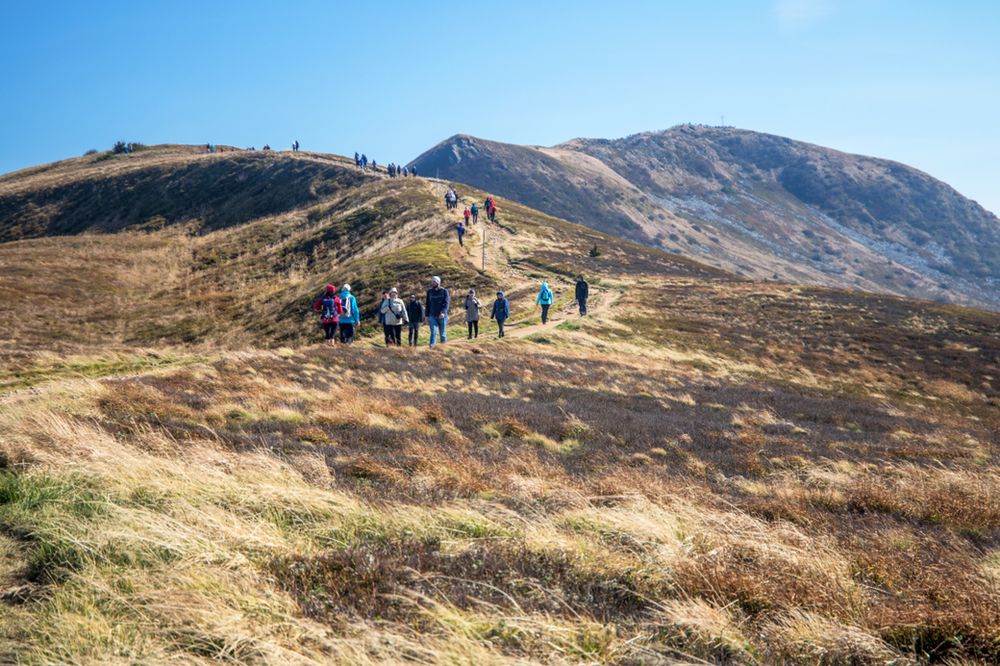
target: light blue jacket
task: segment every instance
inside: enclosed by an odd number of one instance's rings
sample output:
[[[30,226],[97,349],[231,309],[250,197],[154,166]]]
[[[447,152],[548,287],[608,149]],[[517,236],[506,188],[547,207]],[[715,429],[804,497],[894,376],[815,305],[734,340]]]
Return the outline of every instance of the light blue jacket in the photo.
[[[553,293],[546,282],[543,282],[538,296],[536,300],[536,304],[541,305],[552,305],[554,298]]]
[[[357,300],[350,292],[344,290],[340,292],[340,296],[345,312],[350,311],[350,316],[345,314],[340,316],[340,323],[353,324],[358,324],[360,321]]]

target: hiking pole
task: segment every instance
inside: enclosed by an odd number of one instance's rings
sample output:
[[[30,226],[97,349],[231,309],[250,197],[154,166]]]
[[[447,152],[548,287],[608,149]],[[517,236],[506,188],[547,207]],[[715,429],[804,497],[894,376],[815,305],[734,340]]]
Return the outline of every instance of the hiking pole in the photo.
[[[485,223],[482,228],[482,269],[485,273],[486,265],[486,256],[487,234],[487,229]]]

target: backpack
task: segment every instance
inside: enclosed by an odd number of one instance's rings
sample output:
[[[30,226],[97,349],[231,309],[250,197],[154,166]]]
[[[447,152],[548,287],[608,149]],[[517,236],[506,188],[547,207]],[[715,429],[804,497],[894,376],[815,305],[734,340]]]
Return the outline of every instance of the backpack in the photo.
[[[335,301],[331,299],[324,299],[322,307],[321,319],[326,320],[330,320],[337,316],[335,305]]]
[[[351,306],[351,295],[349,294],[342,300],[343,306],[343,316],[349,319],[353,319],[353,314]]]
[[[392,313],[398,318],[400,318],[405,310],[405,306],[399,307],[398,311],[396,306],[399,302],[396,300],[390,300],[389,308]]]

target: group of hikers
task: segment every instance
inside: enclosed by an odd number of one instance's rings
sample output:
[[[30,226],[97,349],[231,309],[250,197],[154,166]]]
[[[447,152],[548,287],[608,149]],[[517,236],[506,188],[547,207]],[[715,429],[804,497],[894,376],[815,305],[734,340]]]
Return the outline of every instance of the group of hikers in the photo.
[[[463,219],[458,222],[455,228],[460,246],[464,246],[464,236],[470,223],[474,225],[478,224],[479,208],[477,204],[473,203],[471,207],[466,207],[463,212]],[[496,204],[492,196],[488,196],[484,202],[484,208],[487,213],[487,217],[491,222],[495,222],[497,209]],[[458,205],[458,196],[453,189],[449,189],[445,196],[445,201],[447,209],[456,209]]]
[[[398,177],[417,176],[417,171],[415,167],[404,167],[394,163],[390,163],[386,168],[387,174],[393,178]],[[370,165],[373,171],[378,169],[377,162],[373,159],[370,161],[366,154],[360,154],[356,151],[354,157],[357,168],[358,167],[363,170],[367,170]]]
[[[407,303],[400,297],[398,289],[394,287],[384,292],[377,308],[378,321],[382,328],[386,347],[402,345],[402,329],[404,325],[408,327],[408,346],[414,347],[419,345],[420,327],[426,322],[430,328],[429,345],[432,349],[438,342],[442,344],[447,341],[447,328],[451,302],[450,290],[443,286],[441,278],[434,276],[422,302],[415,293],[410,295]],[[313,311],[318,312],[326,343],[332,346],[337,340],[346,345],[353,343],[361,319],[356,298],[351,292],[351,284],[345,284],[338,290],[335,285],[327,284],[322,295],[313,302]],[[469,289],[463,304],[469,340],[478,339],[479,324],[486,310],[475,289]],[[505,337],[505,324],[511,313],[510,303],[503,291],[498,291],[490,309],[490,320],[497,321],[499,338]],[[540,307],[542,325],[548,322],[550,308],[556,297],[547,282],[542,282],[535,304]],[[575,296],[581,316],[586,315],[589,285],[581,274],[576,283]]]

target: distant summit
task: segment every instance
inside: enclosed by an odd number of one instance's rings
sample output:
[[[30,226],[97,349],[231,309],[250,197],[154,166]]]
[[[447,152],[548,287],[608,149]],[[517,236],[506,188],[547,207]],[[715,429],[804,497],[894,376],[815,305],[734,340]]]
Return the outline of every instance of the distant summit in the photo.
[[[642,133],[619,139],[576,139],[551,147],[511,145],[458,134],[438,144],[412,161],[421,173],[468,183],[587,226],[672,251],[748,277],[851,287],[1000,309],[1000,219],[936,178],[897,162],[845,153],[783,137],[728,127],[682,125],[663,131]]]

